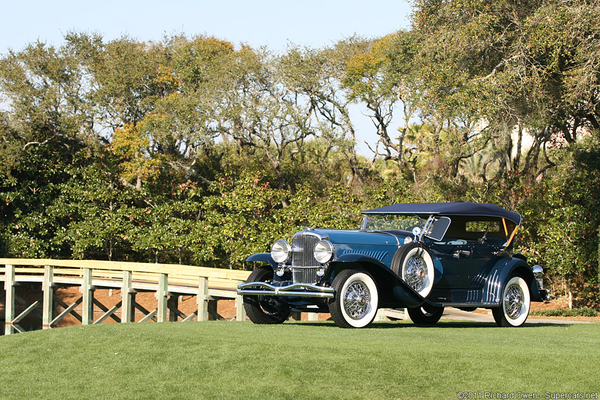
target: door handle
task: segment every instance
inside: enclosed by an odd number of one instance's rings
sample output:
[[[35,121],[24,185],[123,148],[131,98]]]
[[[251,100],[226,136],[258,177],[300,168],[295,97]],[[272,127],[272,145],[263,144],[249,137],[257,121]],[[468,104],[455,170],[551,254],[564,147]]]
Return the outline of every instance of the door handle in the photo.
[[[471,255],[471,251],[465,250],[458,250],[453,253],[453,257],[457,259],[458,259],[462,256],[466,258],[469,258]]]

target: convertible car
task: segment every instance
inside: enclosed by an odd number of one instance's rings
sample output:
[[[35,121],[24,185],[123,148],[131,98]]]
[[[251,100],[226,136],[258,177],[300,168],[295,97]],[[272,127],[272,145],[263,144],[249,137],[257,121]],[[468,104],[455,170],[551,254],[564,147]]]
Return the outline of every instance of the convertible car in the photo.
[[[363,212],[362,225],[359,230],[336,230],[309,228],[295,234],[291,244],[281,238],[272,245],[271,253],[252,254],[247,260],[264,264],[255,269],[244,284],[238,285],[238,294],[243,295],[245,311],[250,320],[259,324],[283,323],[291,312],[317,312],[330,313],[335,323],[343,328],[360,328],[368,326],[374,319],[379,308],[406,308],[413,322],[422,326],[438,323],[446,306],[471,311],[481,307],[491,309],[496,323],[501,327],[521,326],[528,317],[531,301],[543,301],[548,296],[542,285],[542,269],[539,265],[529,266],[524,256],[512,253],[514,237],[521,222],[521,215],[492,204],[472,203],[411,203],[392,205]]]

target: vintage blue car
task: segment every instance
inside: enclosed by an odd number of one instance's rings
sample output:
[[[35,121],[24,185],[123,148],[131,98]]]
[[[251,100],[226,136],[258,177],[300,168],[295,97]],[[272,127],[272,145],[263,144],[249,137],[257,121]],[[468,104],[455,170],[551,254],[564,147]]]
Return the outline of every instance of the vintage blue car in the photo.
[[[336,230],[309,228],[295,234],[291,244],[281,239],[273,243],[271,252],[252,255],[246,260],[266,264],[255,269],[244,284],[238,285],[238,294],[243,295],[246,313],[252,322],[262,324],[283,323],[291,312],[317,312],[330,313],[335,323],[343,328],[359,328],[368,326],[374,319],[379,308],[406,308],[413,323],[426,325],[438,322],[446,306],[471,311],[481,307],[491,309],[496,323],[504,327],[522,325],[528,317],[531,301],[544,301],[547,295],[542,285],[542,268],[537,265],[529,267],[524,256],[512,252],[514,236],[521,222],[521,215],[492,204],[470,203],[412,203],[392,205],[362,212],[363,220],[360,230]]]

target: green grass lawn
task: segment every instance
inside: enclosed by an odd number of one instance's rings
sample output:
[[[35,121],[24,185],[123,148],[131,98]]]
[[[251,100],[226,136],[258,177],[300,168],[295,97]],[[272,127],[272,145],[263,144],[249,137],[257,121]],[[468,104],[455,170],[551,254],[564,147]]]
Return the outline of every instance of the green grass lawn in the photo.
[[[408,322],[373,324],[371,328],[358,330],[341,329],[328,322],[297,322],[274,326],[261,326],[246,322],[211,322],[147,324],[110,324],[61,328],[0,337],[0,399],[79,399],[83,398],[140,399],[234,398],[239,399],[410,399],[414,398],[457,399],[457,392],[471,392],[480,399],[499,393],[534,393],[543,399],[549,393],[596,393],[600,391],[600,324],[554,325],[529,324],[517,329],[501,328],[485,323],[441,321],[436,327],[417,327]]]

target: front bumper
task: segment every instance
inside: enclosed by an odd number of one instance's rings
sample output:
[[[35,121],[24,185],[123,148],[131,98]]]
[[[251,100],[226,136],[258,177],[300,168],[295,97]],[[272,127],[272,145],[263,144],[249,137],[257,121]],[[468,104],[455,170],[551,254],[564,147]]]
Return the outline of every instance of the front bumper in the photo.
[[[263,282],[250,282],[238,285],[237,295],[253,295],[274,296],[297,297],[328,298],[334,298],[334,289],[331,287],[324,287],[311,284],[297,283],[284,286],[276,286]]]

